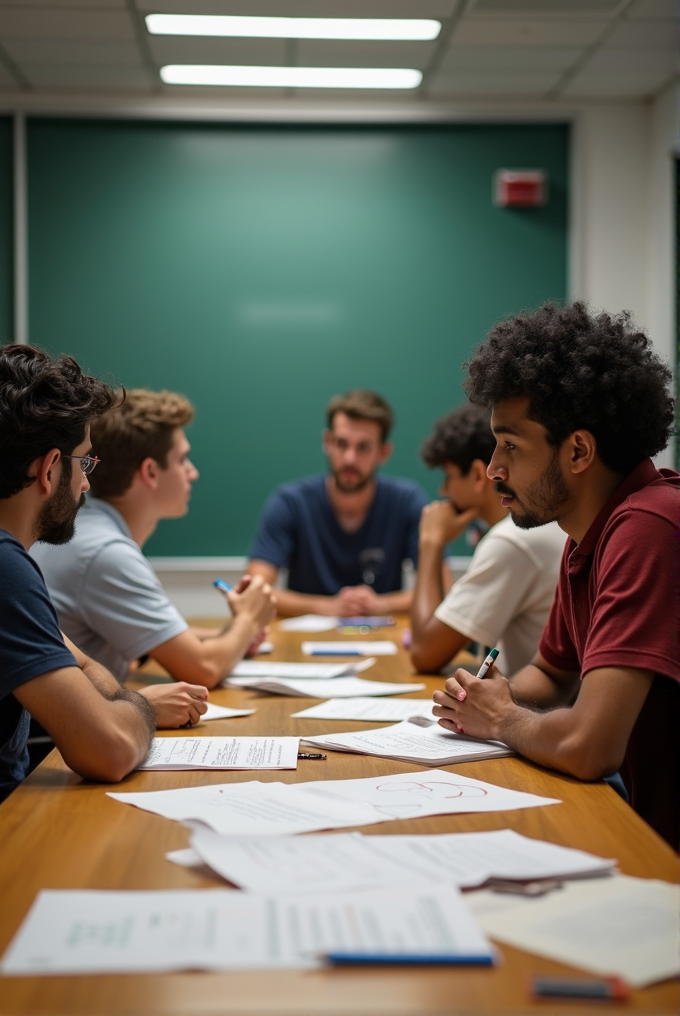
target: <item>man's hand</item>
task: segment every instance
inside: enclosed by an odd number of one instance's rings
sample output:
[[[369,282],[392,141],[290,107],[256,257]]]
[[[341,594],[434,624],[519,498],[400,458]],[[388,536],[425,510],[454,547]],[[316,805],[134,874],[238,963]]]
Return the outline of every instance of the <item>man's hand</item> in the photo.
[[[201,716],[207,709],[208,690],[204,686],[191,684],[184,682],[174,682],[170,684],[158,684],[150,685],[139,690],[139,694],[148,700],[153,709],[157,728],[179,728],[189,723],[194,724],[198,722]]]
[[[268,625],[260,631],[254,641],[248,648],[245,654],[246,657],[251,657],[257,655],[262,644],[268,639],[270,632]]]
[[[457,733],[466,734],[483,739],[502,740],[502,726],[509,713],[517,707],[511,694],[509,682],[494,666],[488,672],[485,678],[481,679],[460,668],[445,682],[445,690],[433,692],[434,714],[440,718],[440,725]]]
[[[276,600],[271,586],[262,577],[257,575],[253,577],[245,574],[239,583],[235,592],[226,594],[233,613],[236,618],[243,615],[248,616],[254,623],[259,631],[266,627],[274,618],[276,614]]]
[[[419,531],[419,540],[442,548],[447,544],[458,538],[462,534],[478,513],[475,507],[459,513],[449,500],[437,500],[425,506],[422,510]]]
[[[354,587],[343,587],[338,594],[337,599],[339,616],[346,617],[375,615],[381,613],[379,597],[372,588],[366,585],[361,585]]]

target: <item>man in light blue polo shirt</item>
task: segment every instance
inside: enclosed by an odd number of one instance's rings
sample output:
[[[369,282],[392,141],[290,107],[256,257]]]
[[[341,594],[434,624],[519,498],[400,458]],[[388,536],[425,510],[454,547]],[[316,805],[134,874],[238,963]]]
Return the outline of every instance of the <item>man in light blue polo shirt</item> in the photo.
[[[181,685],[151,685],[142,692],[156,708],[158,725],[181,725],[159,721],[168,712],[175,716],[177,696],[183,696],[185,721],[196,722],[202,710],[194,707],[206,697],[206,689],[218,684],[258,639],[276,611],[272,588],[260,578],[242,581],[237,593],[228,595],[234,618],[228,629],[210,630],[191,628],[172,605],[141,549],[161,519],[186,515],[192,485],[199,475],[188,457],[190,447],[182,428],[193,418],[193,408],[183,396],[168,392],[130,390],[124,403],[95,422],[91,438],[101,461],[91,497],[78,520],[74,539],[65,547],[37,545],[33,553],[42,570],[62,627],[71,639],[123,681],[133,661],[146,654],[157,660]]]

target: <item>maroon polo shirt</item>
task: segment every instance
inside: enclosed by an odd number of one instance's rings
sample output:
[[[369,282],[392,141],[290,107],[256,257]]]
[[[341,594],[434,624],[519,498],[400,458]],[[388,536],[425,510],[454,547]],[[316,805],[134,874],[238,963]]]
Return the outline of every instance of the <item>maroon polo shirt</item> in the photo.
[[[670,470],[657,470],[647,458],[616,489],[588,530],[581,543],[567,541],[555,599],[538,648],[548,663],[561,670],[580,672],[582,676],[597,668],[621,666],[652,671],[655,679],[632,732],[621,772],[634,809],[667,840],[677,847],[680,827],[680,474]]]

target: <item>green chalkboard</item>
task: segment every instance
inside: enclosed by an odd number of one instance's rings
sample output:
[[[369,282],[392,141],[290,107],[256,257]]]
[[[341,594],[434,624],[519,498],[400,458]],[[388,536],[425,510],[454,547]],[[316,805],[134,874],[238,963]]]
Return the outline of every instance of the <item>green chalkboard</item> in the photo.
[[[434,419],[462,400],[460,364],[498,318],[549,298],[564,298],[566,285],[568,128],[564,125],[500,125],[401,127],[295,127],[75,121],[31,119],[28,129],[30,288],[30,340],[74,355],[93,372],[106,373],[127,386],[168,387],[188,394],[198,412],[189,434],[200,476],[185,520],[162,523],[146,550],[155,555],[245,554],[264,499],[275,484],[323,469],[320,441],[324,406],[331,395],[357,385],[381,390],[397,410],[396,451],[386,471],[420,480],[433,495],[440,480],[420,463],[417,452]],[[544,167],[550,180],[550,201],[544,209],[501,210],[492,204],[492,175],[498,167]]]

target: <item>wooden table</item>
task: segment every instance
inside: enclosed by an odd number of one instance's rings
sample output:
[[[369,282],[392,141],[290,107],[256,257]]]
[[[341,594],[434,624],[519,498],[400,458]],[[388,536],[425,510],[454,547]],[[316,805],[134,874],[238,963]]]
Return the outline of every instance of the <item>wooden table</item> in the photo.
[[[526,989],[533,973],[575,973],[568,967],[501,945],[502,962],[495,968],[350,969],[303,972],[182,973],[160,975],[0,978],[0,1015],[5,1016],[181,1016],[345,1016],[432,1016],[445,1013],[602,1012],[602,1007],[531,1002]],[[180,824],[114,801],[105,795],[106,787],[85,782],[68,770],[55,750],[0,808],[0,950],[5,948],[41,888],[148,889],[215,887],[225,883],[165,861],[165,852],[187,846],[189,832]],[[523,834],[618,858],[623,873],[676,881],[680,873],[679,857],[604,784],[582,784],[516,758],[462,764],[461,773],[519,790],[562,799],[562,805],[500,813],[447,816],[394,822],[365,829],[365,833],[442,833],[512,828]],[[210,697],[222,705],[258,708],[252,717],[210,722],[192,730],[192,735],[306,735],[324,731],[367,728],[375,724],[293,719],[289,716],[315,700],[261,694],[239,689],[218,689]],[[301,781],[364,777],[422,770],[421,766],[329,751],[327,761],[300,761],[297,771],[256,773],[258,780]],[[133,773],[121,786],[126,790],[138,791],[249,779],[250,774],[196,772]],[[676,981],[635,992],[628,1008],[651,1013],[677,1013],[680,1009],[680,989]],[[414,680],[408,656],[401,649],[397,657],[380,657],[368,676],[372,679]],[[301,636],[275,630],[275,660],[299,660]],[[427,696],[443,683],[441,677],[425,679]],[[401,626],[386,633],[401,640]]]

